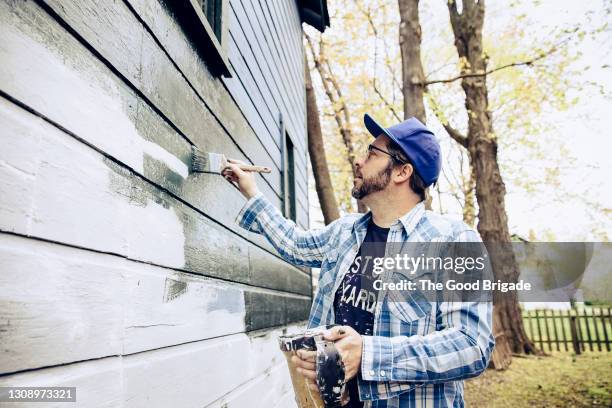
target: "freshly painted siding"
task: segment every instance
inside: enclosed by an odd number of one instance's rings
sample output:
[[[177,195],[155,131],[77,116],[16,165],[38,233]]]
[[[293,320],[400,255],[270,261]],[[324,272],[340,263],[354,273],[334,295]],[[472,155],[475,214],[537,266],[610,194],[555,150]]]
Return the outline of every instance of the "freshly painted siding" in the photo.
[[[100,2],[89,0],[0,1],[0,281],[1,385],[77,385],[78,406],[168,406],[171,400],[177,406],[285,406],[293,402],[290,381],[275,338],[289,326],[296,330],[308,316],[311,297],[310,272],[285,263],[262,237],[243,231],[233,221],[245,200],[237,190],[217,175],[189,173],[191,145],[273,168],[272,174],[258,176],[258,185],[267,198],[280,208],[282,199],[280,115],[295,144],[298,224],[308,226],[306,132],[301,27],[295,2],[230,1],[228,54],[233,78],[215,78],[165,1],[135,0]]]

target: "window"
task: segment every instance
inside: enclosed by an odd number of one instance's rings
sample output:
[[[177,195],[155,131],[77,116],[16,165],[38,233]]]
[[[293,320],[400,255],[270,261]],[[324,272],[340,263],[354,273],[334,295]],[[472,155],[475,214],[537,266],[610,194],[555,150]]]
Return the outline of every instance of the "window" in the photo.
[[[222,0],[198,0],[201,8],[207,20],[210,25],[215,36],[220,43],[222,40],[221,36],[222,8]]]
[[[226,47],[228,32],[228,0],[173,0],[167,2],[176,13],[177,20],[203,59],[210,66],[212,74],[231,77],[227,56]]]
[[[283,193],[284,215],[295,222],[297,219],[296,196],[295,175],[295,152],[294,145],[288,133],[284,132],[283,155]]]

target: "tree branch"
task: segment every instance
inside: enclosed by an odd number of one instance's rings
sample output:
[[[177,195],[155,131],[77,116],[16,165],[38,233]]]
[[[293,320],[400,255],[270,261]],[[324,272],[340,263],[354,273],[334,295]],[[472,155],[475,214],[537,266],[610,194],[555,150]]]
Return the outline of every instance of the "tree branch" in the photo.
[[[393,106],[385,97],[376,85],[376,79],[373,79],[372,82],[374,91],[380,98],[387,107],[392,113],[395,118],[400,122],[403,120],[401,118]]]
[[[468,141],[467,137],[463,135],[449,124],[448,122],[445,123],[441,121],[442,124],[445,129],[451,137],[452,138],[458,143],[465,148],[469,147],[468,146]]]
[[[442,114],[440,110],[436,101],[428,91],[430,101],[432,105],[432,109],[434,113],[449,135],[449,136],[462,146],[467,149],[468,145],[468,138],[453,127],[450,124],[446,118]]]
[[[397,120],[401,122],[402,120],[400,116],[397,112],[392,103],[389,102],[380,89],[376,86],[376,68],[378,49],[378,31],[377,26],[373,20],[369,7],[365,10],[357,0],[356,4],[358,9],[364,16],[368,22],[373,32],[375,40],[374,74],[372,81],[373,88],[375,92]],[[395,73],[392,68],[385,64],[391,72],[393,80],[395,78]],[[385,45],[385,50],[389,49]],[[384,37],[383,42],[384,44]]]
[[[446,79],[440,79],[413,83],[416,85],[421,85],[426,86],[439,83],[450,83],[464,78],[479,77],[483,77],[504,69],[520,66],[532,66],[536,62],[543,59],[557,51],[560,45],[570,40],[567,37],[566,39],[555,45],[549,50],[538,55],[538,56],[526,61],[510,63],[488,70],[485,72],[469,73],[458,75],[454,77]]]
[[[450,83],[464,78],[479,77],[483,77],[491,74],[498,71],[512,67],[521,66],[530,66],[535,62],[545,57],[550,54],[544,54],[532,59],[527,61],[511,63],[489,70],[485,72],[477,73],[470,73],[458,75],[452,78],[444,79],[439,79],[427,81],[419,83],[415,83],[416,85],[420,84],[426,86],[439,83]]]

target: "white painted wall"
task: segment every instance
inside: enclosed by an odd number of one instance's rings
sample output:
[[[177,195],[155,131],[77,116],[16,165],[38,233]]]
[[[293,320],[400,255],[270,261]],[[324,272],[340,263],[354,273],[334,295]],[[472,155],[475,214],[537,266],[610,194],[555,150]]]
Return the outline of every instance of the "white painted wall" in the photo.
[[[246,294],[270,295],[302,304],[310,298],[303,289],[308,275],[283,263],[263,240],[226,224],[240,206],[241,196],[229,186],[204,175],[189,174],[188,143],[134,87],[144,87],[152,101],[166,104],[158,109],[177,121],[181,131],[221,150],[231,139],[217,122],[210,136],[203,136],[199,113],[205,107],[178,72],[167,72],[187,90],[179,95],[199,108],[171,115],[166,111],[174,105],[155,83],[138,83],[140,66],[127,61],[125,78],[118,74],[125,66],[113,69],[37,3],[0,0],[0,271],[0,386],[77,386],[77,404],[36,403],[36,407],[288,407],[295,406],[289,374],[276,337],[303,329],[304,323],[280,312],[278,324],[247,332],[255,315],[268,313],[245,304]],[[133,24],[137,20],[122,1],[99,8],[106,24]],[[159,47],[140,27],[141,39],[128,37],[125,44],[105,44],[105,51],[136,44]],[[179,177],[174,181],[164,180],[162,173],[147,173],[147,160]],[[212,186],[212,193],[224,195],[226,202],[204,197],[199,182]],[[249,146],[233,146],[232,153],[249,152]],[[86,13],[78,1],[66,9]],[[0,407],[25,407],[24,403],[0,403]],[[265,194],[274,197],[273,183],[269,183]],[[231,123],[236,129],[249,127],[246,123]],[[136,125],[149,120],[146,132]],[[149,69],[158,69],[151,57]],[[206,122],[215,119],[207,110]],[[142,52],[137,46],[129,55]],[[166,57],[158,48],[154,55]],[[148,78],[164,77],[158,72]],[[173,66],[165,59],[165,69]]]

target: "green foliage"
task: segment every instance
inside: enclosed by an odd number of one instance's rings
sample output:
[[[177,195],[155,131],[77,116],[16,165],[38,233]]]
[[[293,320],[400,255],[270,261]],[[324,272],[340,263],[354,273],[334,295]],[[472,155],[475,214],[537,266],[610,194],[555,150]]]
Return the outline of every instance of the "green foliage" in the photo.
[[[570,148],[558,134],[564,123],[558,119],[564,116],[566,124],[571,122],[573,109],[586,102],[585,98],[592,92],[607,96],[609,91],[589,74],[594,67],[584,63],[583,49],[587,41],[609,35],[610,29],[608,22],[612,7],[611,2],[595,3],[570,18],[548,17],[543,10],[550,9],[552,3],[530,0],[514,0],[509,3],[500,1],[487,3],[483,42],[488,71],[513,64],[518,65],[497,70],[486,77],[489,93],[489,102],[495,133],[491,136],[498,139],[500,167],[508,191],[535,195],[544,191],[551,192],[545,199],[559,201],[570,197],[589,209],[594,221],[592,236],[608,239],[605,229],[599,231],[595,221],[601,214],[602,207],[597,198],[564,183],[576,164]],[[332,25],[323,36],[331,69],[341,86],[344,99],[350,110],[355,152],[362,152],[370,139],[361,122],[364,113],[370,113],[386,125],[398,122],[403,117],[401,63],[398,39],[399,16],[397,1],[339,0],[329,3]],[[420,21],[423,33],[422,58],[427,80],[446,79],[457,76],[467,63],[457,57],[445,2],[422,2],[420,6]],[[337,106],[332,106],[321,91],[320,78],[314,75],[315,85],[319,91],[318,100],[324,113],[322,123],[333,181],[341,208],[347,212],[352,208],[350,195],[352,177],[338,129],[332,115]],[[426,97],[428,124],[439,134],[445,134],[441,124],[450,124],[464,134],[467,130],[467,118],[461,81],[430,85]],[[462,204],[470,169],[464,153],[447,140],[442,142],[446,154],[445,173],[438,197],[449,207],[448,196]],[[549,238],[552,233],[541,229],[534,234],[540,239]],[[307,30],[316,39],[317,33]]]

